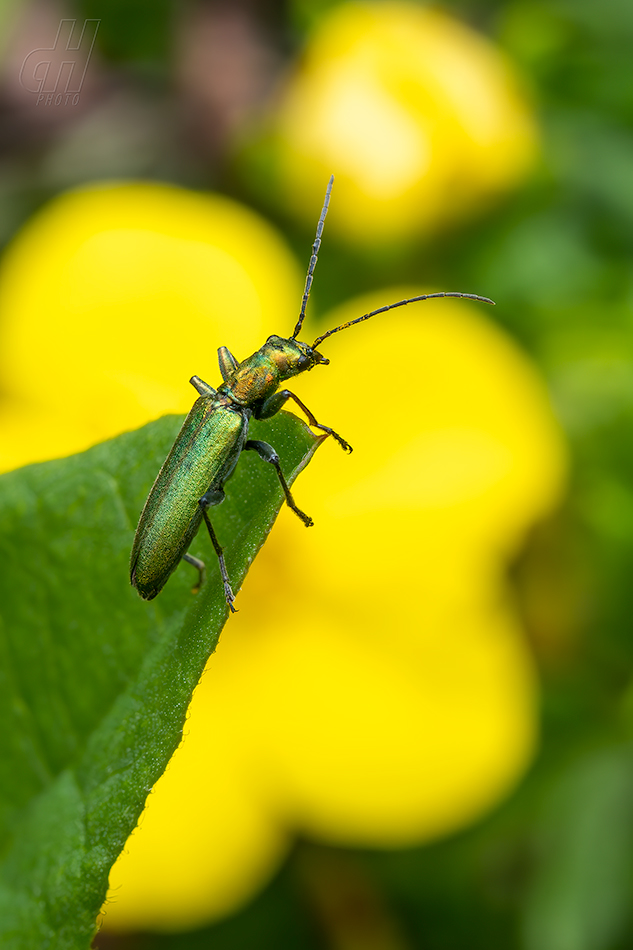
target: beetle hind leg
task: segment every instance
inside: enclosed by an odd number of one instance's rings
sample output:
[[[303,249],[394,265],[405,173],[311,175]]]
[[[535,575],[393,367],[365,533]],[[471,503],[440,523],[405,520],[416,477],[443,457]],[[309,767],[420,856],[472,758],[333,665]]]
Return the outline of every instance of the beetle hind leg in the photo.
[[[202,560],[195,557],[187,553],[182,556],[182,559],[193,566],[199,573],[198,581],[194,586],[191,591],[193,594],[197,594],[204,583],[206,571],[205,564]]]
[[[220,503],[224,497],[224,491],[210,489],[199,501],[199,505],[207,528],[218,559],[224,590],[225,598],[231,612],[237,612],[233,605],[235,596],[232,590],[225,562],[223,550],[219,542],[207,513],[207,509],[212,506]]]

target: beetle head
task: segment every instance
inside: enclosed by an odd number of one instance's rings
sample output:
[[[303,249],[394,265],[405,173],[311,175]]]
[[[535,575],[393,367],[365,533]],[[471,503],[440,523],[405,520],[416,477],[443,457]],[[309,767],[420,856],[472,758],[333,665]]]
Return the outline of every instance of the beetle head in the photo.
[[[276,364],[282,377],[286,379],[312,369],[319,364],[328,365],[330,361],[315,349],[304,343],[292,338],[283,338],[272,334],[267,340],[265,346],[268,353]]]

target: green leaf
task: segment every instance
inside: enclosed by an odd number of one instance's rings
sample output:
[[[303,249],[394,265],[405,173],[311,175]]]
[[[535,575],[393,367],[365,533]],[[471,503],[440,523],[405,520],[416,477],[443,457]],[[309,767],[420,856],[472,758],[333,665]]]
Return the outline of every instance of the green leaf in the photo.
[[[109,870],[136,823],[147,796],[178,745],[191,695],[228,615],[213,549],[207,536],[199,532],[191,551],[207,560],[207,582],[197,597],[190,593],[197,574],[189,565],[181,564],[159,597],[146,604],[129,585],[129,553],[136,523],[145,498],[182,420],[172,415],[67,459],[34,465],[0,477],[0,846],[0,946],[5,950],[88,948],[106,888]],[[228,570],[236,592],[276,517],[283,498],[275,472],[252,453],[244,454],[228,486],[226,503],[213,512],[213,523],[225,551]],[[274,443],[289,483],[308,462],[320,441],[294,416],[283,412],[267,423],[251,423],[251,435]]]
[[[630,919],[630,894],[633,881],[633,747],[628,743],[585,753],[562,772],[545,798],[538,830],[540,853],[531,887],[523,911],[523,946],[528,950],[606,950],[620,945],[620,939]]]

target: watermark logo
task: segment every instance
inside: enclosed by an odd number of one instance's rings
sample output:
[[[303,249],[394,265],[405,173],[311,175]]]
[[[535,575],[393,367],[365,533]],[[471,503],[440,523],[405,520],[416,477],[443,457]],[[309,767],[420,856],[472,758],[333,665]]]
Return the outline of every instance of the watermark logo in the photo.
[[[19,76],[20,83],[28,91],[37,95],[36,105],[78,105],[83,84],[99,26],[101,21],[97,19],[86,19],[81,30],[77,26],[77,19],[62,19],[60,23],[53,47],[33,50],[24,59]]]

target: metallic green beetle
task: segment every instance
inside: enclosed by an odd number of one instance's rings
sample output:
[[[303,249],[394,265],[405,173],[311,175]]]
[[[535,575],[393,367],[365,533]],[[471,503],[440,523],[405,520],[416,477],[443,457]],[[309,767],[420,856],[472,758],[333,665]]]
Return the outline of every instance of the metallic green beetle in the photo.
[[[345,451],[352,452],[351,446],[330,427],[320,424],[298,397],[286,389],[278,391],[280,385],[298,374],[329,363],[315,348],[331,335],[385,311],[414,302],[436,297],[463,297],[493,304],[488,298],[473,294],[446,292],[421,295],[384,306],[326,332],[309,345],[297,340],[305,315],[333,183],[333,175],[329,180],[312,250],[298,322],[291,337],[270,336],[260,349],[240,364],[224,345],[217,350],[223,382],[217,390],[195,375],[190,381],[199,395],[154,483],[141,514],[131,553],[131,582],[143,599],[150,600],[158,594],[182,558],[198,569],[202,583],[204,563],[186,552],[204,519],[218,559],[227,603],[232,612],[234,597],[221,547],[208,515],[208,510],[224,501],[224,486],[234,470],[242,451],[254,451],[265,461],[274,466],[288,505],[308,527],[313,525],[312,519],[297,507],[281,470],[279,457],[270,444],[248,438],[249,419],[270,419],[290,398],[304,411],[311,426],[333,437]]]

